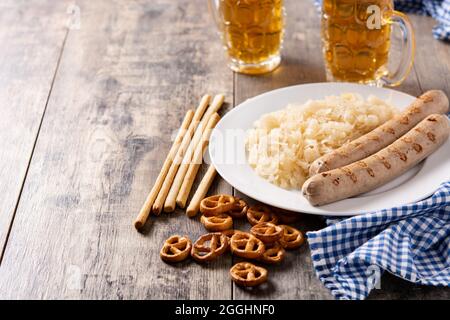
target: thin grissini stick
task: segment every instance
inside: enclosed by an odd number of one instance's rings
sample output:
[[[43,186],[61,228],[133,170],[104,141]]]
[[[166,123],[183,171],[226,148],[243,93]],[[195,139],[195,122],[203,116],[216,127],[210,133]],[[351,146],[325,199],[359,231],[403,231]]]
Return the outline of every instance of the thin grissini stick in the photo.
[[[201,181],[198,187],[191,200],[187,209],[186,208],[186,213],[188,217],[194,217],[198,212],[200,207],[200,203],[205,197],[216,175],[216,171],[213,165],[210,165],[207,171]]]
[[[166,199],[164,207],[164,212],[173,212],[175,209],[175,204],[178,193],[178,191],[183,192],[181,188],[187,178],[186,174],[191,166],[196,161],[195,157],[199,157],[200,157],[200,165],[201,163],[201,156],[204,154],[200,152],[202,152],[206,146],[209,142],[209,138],[211,134],[212,130],[220,119],[220,116],[215,112],[210,118],[204,130],[200,140],[196,147],[194,158],[190,157],[189,163],[182,163],[180,167],[176,177],[173,183],[170,191]],[[186,173],[182,175],[182,180],[176,180],[180,177],[178,174],[182,169]],[[202,154],[199,156],[198,153]],[[177,186],[180,185],[180,187]]]
[[[449,109],[449,101],[445,93],[439,90],[432,90],[426,92],[415,100],[408,108],[385,123],[363,136],[319,158],[312,163],[309,170],[310,176],[322,172],[341,167],[369,156],[389,145],[402,136],[421,121],[431,114],[446,114]]]
[[[197,145],[200,141],[204,131],[210,118],[213,114],[218,112],[223,104],[224,100],[224,94],[220,94],[215,96],[209,107],[206,111],[196,131],[182,160],[177,159],[181,161],[180,165],[185,164],[189,164],[192,158],[194,152]],[[179,180],[182,174],[177,173],[177,177]]]
[[[211,98],[209,95],[204,95],[200,101],[199,105],[196,110],[192,120],[184,137],[172,161],[169,169],[157,196],[157,197],[152,207],[152,212],[157,215],[159,215],[171,185],[178,169],[180,160],[178,159],[182,159],[186,150],[188,147],[195,130],[199,124],[201,119],[207,108]]]
[[[217,94],[213,99],[202,120],[205,124],[208,122],[210,117],[215,113],[219,111],[223,104],[225,99],[225,96],[222,94]],[[197,138],[201,138],[201,133],[200,136]]]
[[[176,200],[177,205],[181,208],[185,208],[187,200],[191,190],[193,184],[203,160],[203,156],[209,143],[209,139],[211,134],[212,128],[216,125],[220,118],[216,113],[217,116],[212,116],[209,121],[210,123],[212,119],[214,121],[213,125],[211,129],[209,129],[209,122],[208,127],[204,133],[202,137],[201,143],[197,145],[191,164],[190,164],[178,194]]]
[[[194,114],[194,110],[189,110],[186,114],[179,130],[171,148],[164,162],[161,170],[149,194],[146,199],[144,204],[134,222],[135,229],[141,229],[145,224],[147,220],[155,200],[161,187],[173,160],[177,152],[185,134],[193,118]]]
[[[169,192],[166,198],[164,206],[164,212],[174,212],[176,204],[176,199],[180,189],[193,157],[195,150],[197,146],[200,142],[202,138],[203,133],[211,116],[219,110],[222,105],[224,101],[224,95],[220,94],[215,96],[210,106],[206,112],[203,118],[201,123],[197,129],[187,151],[186,152],[178,170]]]
[[[417,164],[438,149],[447,139],[450,133],[449,121],[446,115],[435,114],[429,116],[423,120],[416,126],[403,136],[387,147],[376,153],[360,161],[355,162],[346,166],[318,174],[312,177],[306,181],[302,188],[303,194],[313,206],[322,205],[361,194],[372,190],[390,181],[399,176]]]

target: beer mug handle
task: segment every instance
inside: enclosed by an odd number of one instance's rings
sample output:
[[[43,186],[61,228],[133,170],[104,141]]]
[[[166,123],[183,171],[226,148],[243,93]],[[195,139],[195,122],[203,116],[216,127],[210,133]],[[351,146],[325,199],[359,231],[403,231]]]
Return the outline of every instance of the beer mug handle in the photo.
[[[414,62],[415,50],[415,38],[413,28],[411,23],[407,16],[400,12],[394,11],[390,19],[391,24],[395,26],[399,27],[401,32],[402,52],[399,65],[395,71],[390,73],[386,76],[380,79],[382,85],[388,86],[392,87],[400,85],[405,79],[408,75],[412,67]]]

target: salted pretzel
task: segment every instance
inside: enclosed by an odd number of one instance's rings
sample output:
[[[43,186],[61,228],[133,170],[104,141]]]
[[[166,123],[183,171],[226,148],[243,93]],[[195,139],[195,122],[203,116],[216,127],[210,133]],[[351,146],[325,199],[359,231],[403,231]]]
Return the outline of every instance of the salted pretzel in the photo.
[[[253,235],[265,243],[272,243],[277,241],[282,237],[284,229],[272,223],[268,222],[262,222],[253,226],[250,231],[252,235]]]
[[[218,215],[208,216],[202,215],[201,220],[201,222],[208,231],[214,232],[227,230],[232,228],[233,224],[233,220],[232,219],[229,215],[223,213]]]
[[[208,197],[204,199],[200,202],[200,212],[207,215],[215,215],[223,213],[232,210],[235,202],[235,199],[232,195],[216,195]]]
[[[249,222],[251,225],[255,225],[262,222],[269,222],[275,224],[279,223],[278,222],[278,218],[267,206],[261,205],[257,205],[255,206],[249,207],[247,211],[247,218]]]
[[[275,264],[279,263],[284,259],[285,255],[285,251],[284,249],[279,242],[277,242],[270,244],[266,245],[266,249],[262,256],[259,259],[263,262],[270,264]]]
[[[283,248],[288,249],[294,249],[300,247],[304,242],[304,237],[301,231],[298,230],[288,225],[279,225],[284,229],[283,234],[283,235],[279,241]]]
[[[257,259],[263,254],[265,250],[265,246],[263,242],[249,233],[241,232],[236,233],[231,237],[230,246],[232,254],[245,258],[252,259]]]
[[[246,215],[248,208],[248,207],[247,203],[243,200],[239,198],[235,197],[235,202],[232,209],[228,212],[226,213],[229,214],[232,218],[237,219],[244,218]]]
[[[209,234],[202,235],[194,244],[191,251],[191,255],[196,261],[200,262],[204,262],[213,260],[222,254],[226,251],[229,245],[227,237],[221,233],[207,233]]]
[[[234,265],[230,270],[230,274],[233,281],[237,284],[241,286],[250,287],[256,286],[263,283],[267,281],[267,277],[268,273],[266,269],[255,265],[251,263],[247,262],[241,262]]]
[[[175,235],[167,239],[164,244],[160,252],[160,256],[163,261],[170,262],[179,262],[184,260],[188,257],[191,250],[192,246],[191,240],[187,237],[183,236]]]

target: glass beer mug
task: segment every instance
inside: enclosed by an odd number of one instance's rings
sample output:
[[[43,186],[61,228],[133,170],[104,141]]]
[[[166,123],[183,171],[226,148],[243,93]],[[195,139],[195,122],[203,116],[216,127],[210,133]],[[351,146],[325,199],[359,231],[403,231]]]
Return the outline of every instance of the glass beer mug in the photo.
[[[412,26],[407,17],[403,14],[394,10],[393,5],[393,0],[323,0],[322,9],[322,36],[323,48],[328,78],[338,81],[356,82],[381,86],[395,86],[400,84],[407,76],[413,64],[415,48],[415,40]],[[397,68],[393,71],[388,70],[388,62],[391,43],[391,26],[398,26],[401,32],[402,49],[400,62]]]
[[[208,0],[210,10],[218,27],[221,38],[229,59],[229,65],[232,70],[237,72],[249,74],[260,74],[272,71],[279,65],[281,60],[280,53],[284,29],[284,15],[283,0]]]

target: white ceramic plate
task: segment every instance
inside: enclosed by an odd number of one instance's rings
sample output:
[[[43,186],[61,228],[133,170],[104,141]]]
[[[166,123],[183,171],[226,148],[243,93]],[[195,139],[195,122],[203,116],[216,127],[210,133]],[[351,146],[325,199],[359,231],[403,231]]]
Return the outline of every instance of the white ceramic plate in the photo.
[[[290,103],[302,104],[309,99],[322,99],[326,96],[349,92],[358,93],[365,97],[372,94],[382,99],[389,101],[400,110],[406,108],[415,98],[404,93],[388,89],[354,84],[340,83],[319,83],[288,87],[268,92],[247,100],[236,107],[224,116],[213,131],[210,142],[209,151],[212,163],[223,178],[236,189],[252,198],[267,204],[293,211],[313,214],[343,216],[348,215],[354,215],[410,203],[424,199],[433,193],[442,182],[450,180],[450,139],[427,159],[398,178],[372,192],[319,207],[312,207],[298,190],[286,190],[270,183],[258,176],[248,164],[246,160],[245,144],[245,136],[246,130],[250,129],[255,121],[264,114],[284,108]]]

